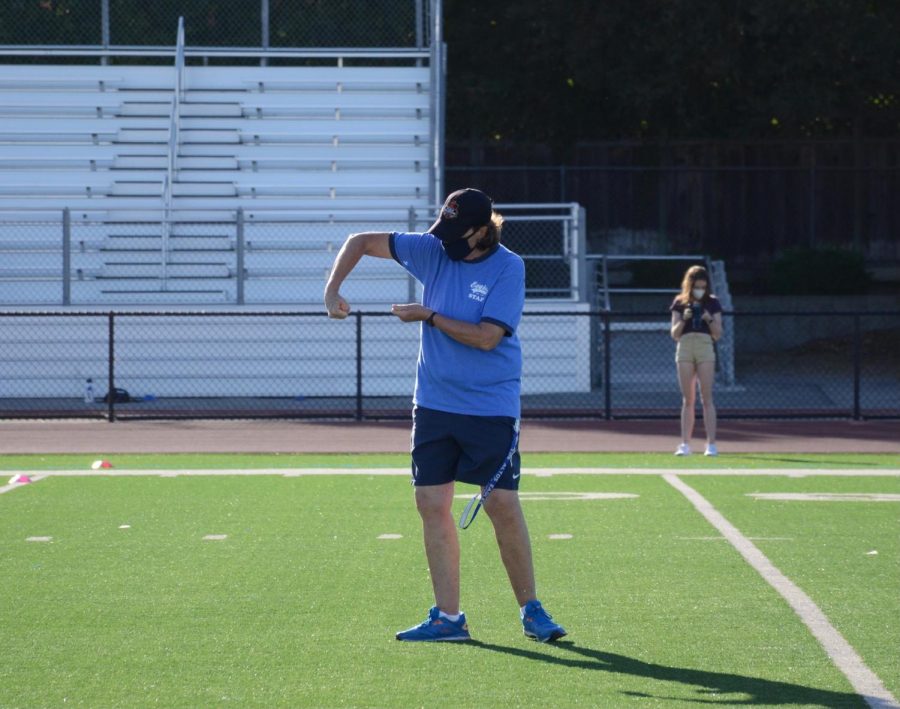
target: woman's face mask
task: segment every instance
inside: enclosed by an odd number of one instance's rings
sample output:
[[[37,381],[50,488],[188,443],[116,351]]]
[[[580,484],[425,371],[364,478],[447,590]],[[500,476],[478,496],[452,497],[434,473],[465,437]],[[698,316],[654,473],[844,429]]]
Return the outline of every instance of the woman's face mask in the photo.
[[[474,246],[470,246],[467,238],[462,238],[449,242],[442,242],[442,246],[449,258],[454,261],[460,261],[464,259],[474,250]]]
[[[699,288],[694,288],[692,292],[693,296],[696,300],[698,300],[702,299],[705,293],[705,289]]]

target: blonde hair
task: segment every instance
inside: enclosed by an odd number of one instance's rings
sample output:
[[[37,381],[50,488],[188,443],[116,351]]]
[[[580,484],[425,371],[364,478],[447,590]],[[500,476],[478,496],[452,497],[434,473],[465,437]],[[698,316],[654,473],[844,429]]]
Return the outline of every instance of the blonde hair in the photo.
[[[692,298],[692,292],[695,281],[704,280],[707,284],[706,291],[700,302],[707,304],[712,295],[710,278],[706,269],[702,266],[698,265],[694,265],[687,269],[683,277],[681,285],[681,290],[677,298],[678,303],[682,305],[690,305]]]
[[[486,250],[490,249],[499,244],[501,239],[501,233],[504,222],[503,216],[498,211],[492,211],[490,222],[486,225],[487,229],[485,236],[480,239],[475,245],[476,249]]]

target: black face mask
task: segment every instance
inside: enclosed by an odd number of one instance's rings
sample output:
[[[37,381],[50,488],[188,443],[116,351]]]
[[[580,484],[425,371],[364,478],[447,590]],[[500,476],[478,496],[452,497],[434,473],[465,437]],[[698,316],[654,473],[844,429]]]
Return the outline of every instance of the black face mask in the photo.
[[[454,261],[460,261],[465,259],[475,248],[470,246],[467,238],[461,238],[456,240],[448,242],[442,242],[442,247],[449,258]]]

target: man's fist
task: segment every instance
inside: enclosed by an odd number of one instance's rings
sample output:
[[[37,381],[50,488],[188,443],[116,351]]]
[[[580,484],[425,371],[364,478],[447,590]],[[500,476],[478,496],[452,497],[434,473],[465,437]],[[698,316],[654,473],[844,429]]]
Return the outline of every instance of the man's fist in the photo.
[[[329,318],[336,319],[345,319],[350,312],[350,306],[342,296],[338,293],[326,293],[324,299],[325,305]]]

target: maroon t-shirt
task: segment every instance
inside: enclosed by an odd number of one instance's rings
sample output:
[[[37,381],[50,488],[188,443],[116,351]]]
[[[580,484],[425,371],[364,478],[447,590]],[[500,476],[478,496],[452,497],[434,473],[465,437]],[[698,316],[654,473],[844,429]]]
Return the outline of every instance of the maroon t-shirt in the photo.
[[[713,316],[717,313],[722,313],[722,308],[720,302],[715,296],[709,296],[703,304],[698,303],[691,306],[693,317],[685,322],[682,334],[697,332],[711,335],[708,323],[701,318],[704,310]],[[669,309],[672,312],[677,312],[681,316],[687,306],[679,302],[678,297],[676,297]]]

